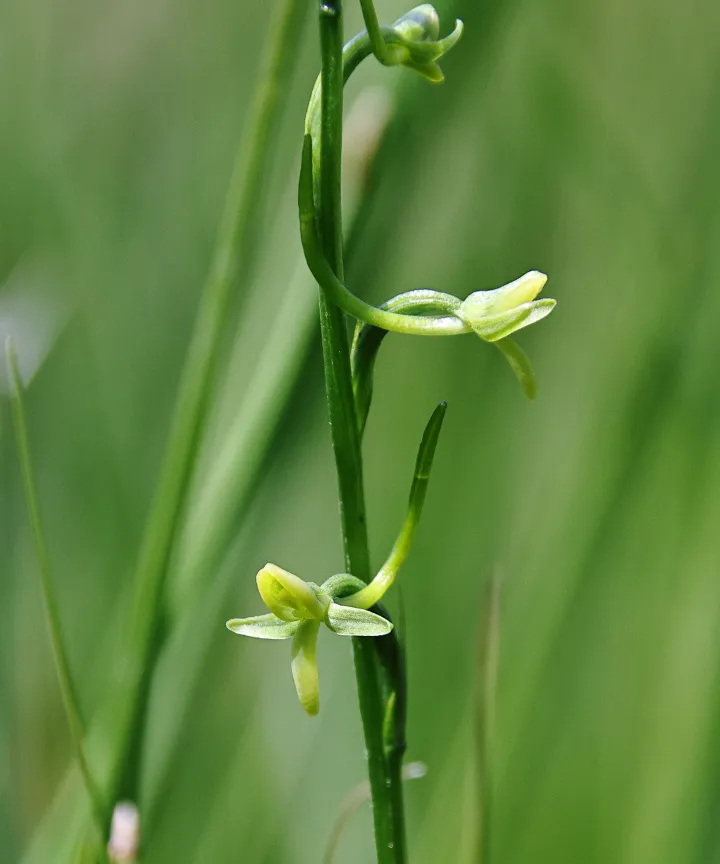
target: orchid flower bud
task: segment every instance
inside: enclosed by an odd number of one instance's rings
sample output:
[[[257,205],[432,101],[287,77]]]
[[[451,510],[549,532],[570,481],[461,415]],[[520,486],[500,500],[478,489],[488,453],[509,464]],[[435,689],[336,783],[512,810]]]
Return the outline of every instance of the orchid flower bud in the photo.
[[[454,31],[443,39],[439,39],[440,24],[437,10],[430,4],[422,4],[404,15],[391,26],[387,50],[392,63],[414,69],[432,82],[438,83],[444,80],[444,76],[436,61],[446,54],[459,40],[463,31],[463,23],[457,19]]]

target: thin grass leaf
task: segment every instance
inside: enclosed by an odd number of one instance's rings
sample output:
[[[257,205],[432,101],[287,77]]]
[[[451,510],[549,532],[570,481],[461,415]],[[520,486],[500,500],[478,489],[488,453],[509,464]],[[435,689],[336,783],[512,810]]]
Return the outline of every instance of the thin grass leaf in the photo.
[[[84,729],[76,687],[72,673],[62,627],[50,560],[37,491],[29,438],[23,386],[20,376],[16,354],[12,339],[6,341],[7,364],[11,383],[11,404],[18,452],[28,512],[34,541],[47,623],[57,675],[76,761],[89,799],[101,850],[100,857],[105,860],[104,848],[107,807],[89,764],[85,750]]]

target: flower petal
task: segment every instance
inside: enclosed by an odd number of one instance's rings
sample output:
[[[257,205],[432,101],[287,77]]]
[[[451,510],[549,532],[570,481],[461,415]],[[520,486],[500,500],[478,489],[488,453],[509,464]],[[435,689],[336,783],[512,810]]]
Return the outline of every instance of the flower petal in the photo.
[[[279,618],[286,621],[296,621],[314,618],[320,620],[324,617],[324,608],[312,588],[303,580],[297,576],[273,564],[269,563],[258,572],[256,579],[259,592],[267,607]]]
[[[319,679],[316,655],[318,633],[320,622],[315,620],[301,622],[292,642],[292,673],[299,701],[308,715],[315,716],[319,710]]]
[[[381,616],[364,609],[345,606],[331,602],[327,615],[327,621],[329,628],[339,635],[346,636],[380,636],[387,635],[393,628],[393,624]]]
[[[272,614],[240,619],[231,619],[226,622],[227,628],[237,634],[263,639],[278,640],[292,638],[300,626],[300,622],[287,622]]]
[[[537,388],[536,377],[531,362],[527,355],[519,345],[511,339],[506,337],[492,343],[501,351],[519,382],[527,398],[531,401],[535,399]]]
[[[488,342],[495,342],[546,317],[556,306],[556,300],[547,298],[522,304],[514,308],[500,313],[477,318],[463,316],[463,307],[458,312],[458,316],[467,323],[479,337]]]

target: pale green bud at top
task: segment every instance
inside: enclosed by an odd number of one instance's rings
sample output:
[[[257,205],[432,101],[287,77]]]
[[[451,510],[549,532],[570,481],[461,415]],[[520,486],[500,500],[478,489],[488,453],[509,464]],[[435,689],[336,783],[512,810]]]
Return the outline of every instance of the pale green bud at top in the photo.
[[[422,4],[409,11],[392,25],[392,29],[399,35],[409,41],[434,41],[439,38],[440,28],[440,23],[437,11],[431,4]]]

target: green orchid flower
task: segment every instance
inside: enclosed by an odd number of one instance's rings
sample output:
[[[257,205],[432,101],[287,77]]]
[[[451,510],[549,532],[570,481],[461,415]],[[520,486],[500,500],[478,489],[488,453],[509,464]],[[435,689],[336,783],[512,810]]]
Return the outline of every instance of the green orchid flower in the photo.
[[[323,623],[333,632],[342,636],[385,636],[394,628],[391,622],[365,608],[348,607],[337,601],[339,594],[350,589],[367,587],[347,574],[338,574],[319,586],[268,562],[257,574],[258,591],[271,613],[255,617],[229,620],[226,625],[233,633],[261,639],[292,639],[291,660],[292,673],[299,701],[306,712],[312,717],[319,712],[319,678],[316,655],[317,640],[320,627]]]
[[[269,562],[258,573],[256,579],[260,595],[270,614],[227,620],[226,627],[234,633],[259,639],[278,640],[291,639],[291,670],[300,705],[312,717],[319,712],[319,677],[317,661],[317,637],[322,624],[339,636],[370,637],[385,636],[393,630],[393,623],[370,609],[380,602],[394,581],[409,552],[416,528],[420,520],[436,446],[447,406],[442,402],[434,411],[425,429],[418,453],[405,520],[390,555],[374,579],[368,584],[349,574],[335,574],[320,585],[307,581]]]
[[[523,328],[541,320],[551,313],[557,302],[553,299],[547,298],[535,300],[547,282],[547,276],[537,271],[530,271],[514,281],[494,290],[478,291],[471,294],[462,302],[455,314],[485,341],[496,342]]]

